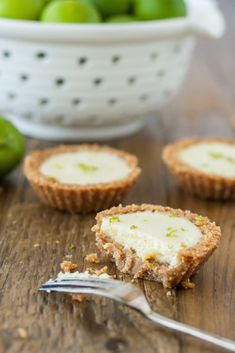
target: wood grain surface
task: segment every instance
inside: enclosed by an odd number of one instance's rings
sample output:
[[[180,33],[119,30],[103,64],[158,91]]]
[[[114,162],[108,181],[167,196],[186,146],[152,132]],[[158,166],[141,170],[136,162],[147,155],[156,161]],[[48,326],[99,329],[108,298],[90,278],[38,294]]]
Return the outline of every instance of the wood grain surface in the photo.
[[[84,270],[87,266],[84,260],[86,254],[95,251],[94,237],[90,230],[94,222],[94,215],[83,216],[66,214],[43,206],[38,200],[26,181],[20,168],[1,184],[3,188],[0,195],[0,353],[56,353],[60,352],[77,353],[156,353],[179,353],[218,352],[222,351],[203,343],[165,331],[154,326],[138,314],[107,299],[92,297],[80,304],[63,295],[37,293],[40,284],[57,274],[61,260],[72,254],[72,260],[79,264],[79,270]],[[220,4],[226,15],[228,23],[228,29],[224,39],[217,41],[201,40],[197,48],[189,74],[180,95],[150,122],[145,130],[134,136],[110,143],[111,146],[121,148],[138,156],[143,172],[140,180],[123,203],[155,203],[194,211],[207,216],[221,226],[223,235],[220,247],[194,278],[197,287],[191,290],[177,289],[170,292],[158,284],[146,281],[137,282],[145,293],[153,309],[167,316],[235,340],[235,202],[207,202],[190,196],[179,188],[163,166],[161,159],[162,147],[167,143],[183,136],[204,135],[234,136],[229,120],[235,113],[235,63],[235,26],[234,22],[235,2],[231,0],[221,0]],[[28,151],[49,146],[50,143],[33,140],[28,140]],[[109,273],[116,273],[115,265],[108,263]],[[128,276],[120,276],[126,280]],[[96,265],[99,269],[103,264]]]

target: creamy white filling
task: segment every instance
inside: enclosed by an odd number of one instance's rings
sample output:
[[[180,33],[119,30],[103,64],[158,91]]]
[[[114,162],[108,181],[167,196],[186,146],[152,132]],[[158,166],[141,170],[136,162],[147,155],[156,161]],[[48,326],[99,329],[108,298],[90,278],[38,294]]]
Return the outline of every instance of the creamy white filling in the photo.
[[[114,182],[126,178],[130,173],[130,167],[126,161],[111,153],[94,151],[80,151],[78,152],[72,152],[55,155],[52,157],[47,159],[40,167],[40,171],[43,175],[54,179],[63,184],[74,184],[83,185]]]
[[[141,259],[145,260],[151,258],[169,264],[170,268],[176,266],[179,262],[178,254],[181,250],[189,248],[195,245],[200,241],[202,234],[199,228],[187,219],[182,217],[175,216],[174,213],[168,214],[157,212],[143,211],[145,212],[138,212],[118,215],[103,218],[101,226],[101,230],[112,239],[126,248],[132,248]]]
[[[181,151],[180,156],[181,160],[189,165],[194,168],[200,171],[210,175],[221,176],[229,178],[235,178],[235,146],[230,144],[215,142],[217,143],[198,143],[190,146]]]

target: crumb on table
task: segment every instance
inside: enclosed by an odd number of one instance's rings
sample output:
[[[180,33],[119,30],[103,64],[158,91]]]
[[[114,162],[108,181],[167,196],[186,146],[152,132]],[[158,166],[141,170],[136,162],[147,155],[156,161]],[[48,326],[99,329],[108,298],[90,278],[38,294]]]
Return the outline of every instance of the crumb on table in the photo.
[[[98,257],[97,253],[90,253],[92,254],[88,254],[85,259],[87,262],[92,263],[96,263],[98,264],[100,262]]]
[[[188,289],[193,289],[195,287],[195,283],[191,282],[190,279],[186,279],[188,280],[183,281],[181,284],[183,288]]]
[[[86,296],[81,294],[72,294],[71,296],[72,300],[77,301],[80,303],[84,302],[86,300]]]
[[[107,266],[103,266],[105,267],[100,268],[102,269],[94,270],[94,273],[98,276],[99,276],[103,274],[107,274],[108,268]]]
[[[36,243],[32,246],[35,248],[39,248],[40,246],[40,244],[38,243]]]
[[[78,267],[78,265],[73,263],[70,261],[63,261],[60,265],[61,268],[63,272],[71,273],[76,271]]]
[[[23,328],[18,328],[18,334],[21,339],[27,339],[28,338],[28,334],[26,330]]]
[[[171,297],[172,296],[172,292],[171,291],[167,291],[166,295],[167,297]]]

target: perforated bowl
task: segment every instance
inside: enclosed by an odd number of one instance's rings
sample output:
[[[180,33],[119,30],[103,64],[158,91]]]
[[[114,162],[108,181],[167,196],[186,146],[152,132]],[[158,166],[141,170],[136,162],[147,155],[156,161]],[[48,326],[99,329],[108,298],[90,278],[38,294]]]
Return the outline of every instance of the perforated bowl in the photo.
[[[87,140],[120,137],[134,132],[139,129],[150,115],[165,104],[178,91],[187,71],[195,44],[195,35],[201,35],[220,38],[224,29],[223,17],[213,0],[188,0],[188,17],[179,19],[126,24],[71,25],[61,24],[49,24],[25,21],[0,20],[0,112],[10,118],[26,135],[53,140]]]

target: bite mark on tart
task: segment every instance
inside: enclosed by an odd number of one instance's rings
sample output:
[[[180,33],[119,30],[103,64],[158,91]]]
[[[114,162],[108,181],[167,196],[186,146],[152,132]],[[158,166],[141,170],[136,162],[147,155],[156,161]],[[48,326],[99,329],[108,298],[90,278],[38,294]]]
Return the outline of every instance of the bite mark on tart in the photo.
[[[97,223],[92,229],[96,234],[96,239],[98,247],[103,253],[116,263],[117,267],[123,272],[128,273],[136,277],[154,280],[162,282],[164,286],[169,287],[175,286],[181,282],[185,282],[210,255],[218,245],[221,233],[220,228],[206,218],[192,213],[188,211],[175,210],[168,207],[149,205],[133,205],[124,207],[116,207],[99,213],[96,218]]]

